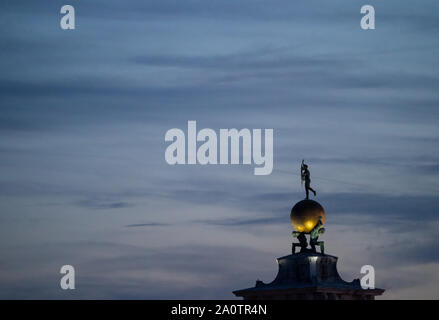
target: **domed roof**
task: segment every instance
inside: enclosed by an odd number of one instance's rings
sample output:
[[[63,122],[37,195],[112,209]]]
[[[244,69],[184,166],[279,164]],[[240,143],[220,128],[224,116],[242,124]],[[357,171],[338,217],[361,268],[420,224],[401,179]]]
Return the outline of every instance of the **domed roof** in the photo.
[[[302,232],[309,233],[317,224],[319,220],[319,217],[321,217],[322,223],[325,224],[325,212],[322,206],[317,202],[313,200],[306,199],[298,202],[294,206],[291,211],[290,218],[291,222],[293,226],[297,231]]]

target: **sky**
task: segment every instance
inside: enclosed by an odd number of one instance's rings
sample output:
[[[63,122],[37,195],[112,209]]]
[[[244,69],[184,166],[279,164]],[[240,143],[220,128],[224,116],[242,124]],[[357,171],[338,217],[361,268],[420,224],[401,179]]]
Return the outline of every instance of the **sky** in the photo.
[[[439,213],[439,75],[439,3],[434,0],[341,1],[227,0],[94,1],[2,0],[0,8],[0,299],[235,299],[232,291],[253,286],[257,278],[269,283],[277,273],[275,258],[290,254],[292,238],[289,214],[292,206],[304,197],[298,173],[302,158],[310,165],[312,184],[326,213],[325,252],[339,257],[338,270],[346,282],[359,277],[362,265],[375,266],[376,286],[387,290],[380,299],[439,299]],[[274,168],[271,175],[255,176],[251,165],[168,165],[165,160],[165,133],[173,127],[186,131],[188,120],[197,120],[197,128],[272,128],[274,132]],[[76,290],[60,289],[60,266],[70,264],[76,268]],[[60,29],[60,7],[65,4],[75,5],[76,30]],[[376,30],[361,30],[361,6],[371,4],[376,10]]]

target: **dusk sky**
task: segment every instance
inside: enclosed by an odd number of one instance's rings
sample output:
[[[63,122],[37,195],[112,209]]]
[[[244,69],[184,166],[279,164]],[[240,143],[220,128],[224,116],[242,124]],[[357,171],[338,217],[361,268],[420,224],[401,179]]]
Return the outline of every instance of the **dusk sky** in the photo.
[[[439,2],[435,0],[410,1],[322,0],[291,1],[283,0],[138,0],[48,1],[1,0],[0,11],[0,298],[20,299],[235,299],[231,291],[253,286],[257,278],[269,283],[277,273],[275,258],[290,254],[292,240],[289,216],[292,205],[304,197],[299,168],[302,158],[310,165],[312,184],[326,213],[326,233],[322,236],[327,253],[339,257],[338,270],[347,282],[359,277],[362,265],[374,265],[377,287],[387,289],[381,299],[439,299],[439,28]],[[165,160],[165,133],[172,128],[187,130],[187,121],[196,119],[198,128],[274,129],[274,167],[271,175],[255,176],[252,165],[168,165]],[[60,290],[60,266],[72,264],[76,271],[76,290]],[[76,30],[60,29],[60,8],[69,3],[76,9]],[[360,7],[373,4],[376,12],[376,30],[362,30]]]

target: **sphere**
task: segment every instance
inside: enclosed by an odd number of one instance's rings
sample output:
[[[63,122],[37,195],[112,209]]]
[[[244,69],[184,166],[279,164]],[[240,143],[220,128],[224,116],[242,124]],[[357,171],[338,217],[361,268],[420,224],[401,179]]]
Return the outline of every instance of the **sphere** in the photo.
[[[291,211],[290,218],[292,224],[295,229],[300,232],[310,233],[317,224],[320,216],[321,218],[323,225],[325,222],[325,212],[322,206],[318,202],[311,200],[302,200],[295,204]]]

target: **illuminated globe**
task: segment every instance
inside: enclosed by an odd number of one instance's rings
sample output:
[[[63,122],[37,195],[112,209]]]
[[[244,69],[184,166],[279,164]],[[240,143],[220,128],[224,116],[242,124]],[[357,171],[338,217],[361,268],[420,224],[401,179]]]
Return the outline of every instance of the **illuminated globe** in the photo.
[[[293,226],[297,231],[302,232],[309,233],[315,227],[318,222],[320,215],[322,218],[322,223],[325,224],[325,212],[322,206],[318,202],[311,200],[302,200],[294,205],[291,211],[290,218],[291,222]]]

